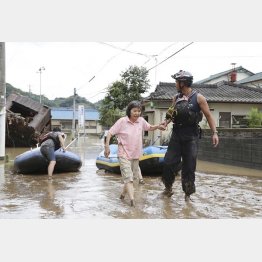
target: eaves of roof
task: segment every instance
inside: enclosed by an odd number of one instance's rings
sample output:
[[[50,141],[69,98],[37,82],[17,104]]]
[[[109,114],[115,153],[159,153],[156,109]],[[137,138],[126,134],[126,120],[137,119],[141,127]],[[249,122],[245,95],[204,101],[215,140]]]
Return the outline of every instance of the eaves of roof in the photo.
[[[224,81],[216,84],[193,84],[192,88],[196,90],[204,96],[208,102],[237,103],[257,103],[262,104],[262,89],[256,88],[240,85],[234,84]],[[157,91],[150,94],[150,96],[146,99],[156,100],[161,101],[159,100],[167,101],[165,100],[171,101],[177,93],[174,82],[171,90],[168,82],[166,86],[163,82],[156,88]]]
[[[254,75],[243,79],[236,82],[236,84],[250,83],[251,82],[262,80],[262,72],[258,73]]]
[[[222,76],[227,75],[231,72],[232,72],[232,69],[231,69],[209,76],[209,77],[199,81],[195,82],[195,84],[201,84],[212,80]],[[240,71],[244,71],[250,74],[251,76],[255,74],[250,71],[246,69],[241,66],[235,68],[235,71],[239,72]]]
[[[73,109],[71,108],[52,108],[51,112],[52,118],[52,119],[57,120],[57,119],[64,120],[72,120],[73,118]],[[99,117],[99,112],[95,109],[85,109],[84,116],[86,121],[87,120],[99,120],[100,116]],[[78,119],[78,111],[76,108],[75,113],[75,118]]]

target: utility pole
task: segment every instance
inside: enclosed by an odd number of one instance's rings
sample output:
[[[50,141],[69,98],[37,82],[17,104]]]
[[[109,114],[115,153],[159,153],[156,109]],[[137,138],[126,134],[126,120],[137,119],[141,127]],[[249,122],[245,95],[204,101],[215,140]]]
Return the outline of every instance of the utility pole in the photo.
[[[157,85],[157,66],[155,69],[155,88]],[[159,64],[158,63],[157,56],[156,54],[154,58],[155,58],[155,65]]]
[[[76,116],[75,118],[76,112],[75,106],[76,102],[76,99],[77,93],[76,93],[76,88],[74,88],[73,103],[73,112],[72,127],[72,138],[73,140],[76,136],[75,122]],[[95,77],[94,75],[88,82],[91,82]],[[77,89],[78,91],[80,88]]]
[[[5,73],[5,44],[4,42],[0,42],[0,135],[0,160],[4,160],[5,158],[5,134],[6,106],[6,92]]]
[[[41,66],[43,67],[40,67],[38,71],[40,75],[40,105],[42,100],[41,98],[42,94],[41,96],[41,83],[42,85],[41,80],[41,75],[43,70],[45,70],[45,67]]]
[[[75,104],[76,100],[75,102],[76,98],[76,94],[77,96],[76,92],[76,88],[74,88],[73,103],[73,114],[72,129],[72,134],[73,138],[72,136],[73,140],[75,137]]]

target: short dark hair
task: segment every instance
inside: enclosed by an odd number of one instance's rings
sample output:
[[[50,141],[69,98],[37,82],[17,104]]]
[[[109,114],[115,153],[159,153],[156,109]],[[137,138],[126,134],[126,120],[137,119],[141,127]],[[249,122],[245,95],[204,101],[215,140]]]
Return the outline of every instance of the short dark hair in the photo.
[[[53,130],[53,132],[61,132],[61,129],[58,127],[54,127]]]
[[[134,108],[139,108],[142,112],[142,106],[140,102],[138,101],[131,101],[128,105],[126,110],[126,114],[129,118],[131,115],[131,110]]]

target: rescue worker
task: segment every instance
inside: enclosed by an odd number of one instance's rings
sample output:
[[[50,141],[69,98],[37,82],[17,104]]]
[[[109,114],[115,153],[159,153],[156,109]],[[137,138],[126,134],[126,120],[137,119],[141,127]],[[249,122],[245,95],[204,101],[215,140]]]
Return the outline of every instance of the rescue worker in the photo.
[[[182,188],[185,194],[185,200],[188,201],[191,194],[195,193],[195,173],[199,138],[201,130],[198,124],[202,119],[203,114],[204,114],[212,131],[212,143],[215,148],[219,142],[218,133],[216,129],[216,125],[210,111],[205,97],[191,88],[193,82],[193,78],[192,74],[186,71],[180,70],[179,72],[171,76],[176,80],[176,87],[178,94],[174,97],[172,105],[167,111],[165,121],[161,124],[165,128],[172,120],[173,124],[173,128],[167,151],[164,160],[164,166],[162,176],[162,181],[165,185],[165,189],[163,193],[169,197],[173,195],[173,191],[172,186],[175,180],[175,175],[179,170],[182,161],[182,173],[181,171]]]

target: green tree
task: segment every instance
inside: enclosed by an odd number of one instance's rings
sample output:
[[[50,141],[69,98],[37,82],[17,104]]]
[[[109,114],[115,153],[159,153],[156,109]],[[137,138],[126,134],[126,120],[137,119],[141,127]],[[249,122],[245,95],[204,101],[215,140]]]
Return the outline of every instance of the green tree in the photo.
[[[128,69],[120,74],[121,80],[113,82],[107,89],[107,94],[105,98],[101,101],[99,109],[100,115],[100,124],[104,126],[109,127],[113,125],[116,120],[125,115],[124,109],[127,107],[128,103],[134,100],[142,100],[142,94],[146,92],[150,86],[148,78],[148,72],[145,67],[130,66]]]
[[[125,96],[125,105],[127,105],[130,101],[137,100],[141,100],[142,98],[142,94],[143,94],[149,89],[150,85],[149,86],[148,72],[146,68],[145,67],[131,66],[126,70],[126,71],[121,73],[120,75],[125,86],[126,91]]]
[[[123,116],[123,112],[120,109],[116,108],[114,103],[109,95],[107,95],[102,101],[99,108],[100,116],[99,124],[100,122],[100,124],[108,129],[121,117]]]
[[[251,108],[251,110],[248,114],[248,126],[252,128],[257,127],[261,127],[262,123],[262,112],[259,111],[258,108]]]
[[[106,96],[106,101],[104,102],[109,103],[109,105],[114,109],[119,109],[121,110],[125,108],[127,104],[128,91],[127,86],[123,81],[115,81],[112,85],[108,87],[108,92]]]

